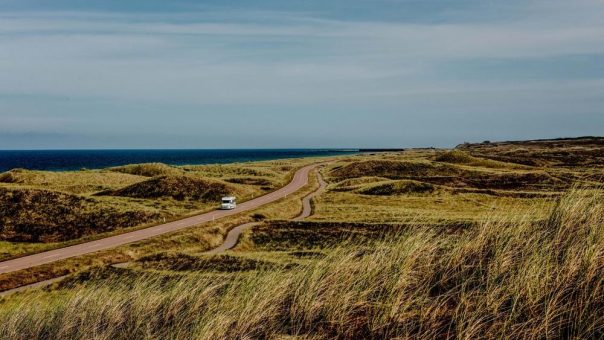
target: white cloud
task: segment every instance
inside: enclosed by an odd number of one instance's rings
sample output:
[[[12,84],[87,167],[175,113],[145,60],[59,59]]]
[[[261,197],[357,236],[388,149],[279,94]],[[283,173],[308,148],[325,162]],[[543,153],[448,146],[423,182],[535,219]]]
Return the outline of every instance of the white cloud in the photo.
[[[576,7],[561,1],[527,2],[513,20],[489,22],[473,20],[434,24],[329,20],[282,13],[244,13],[225,15],[211,14],[134,15],[105,13],[10,13],[0,15],[0,93],[11,94],[27,93],[72,96],[87,96],[162,103],[215,104],[277,104],[324,103],[349,105],[370,104],[378,98],[389,97],[396,101],[397,94],[470,93],[477,91],[501,91],[515,87],[531,92],[558,87],[558,81],[524,81],[520,88],[514,81],[501,84],[487,84],[473,80],[447,80],[434,73],[438,65],[457,60],[499,58],[509,59],[546,58],[582,54],[604,54],[604,4],[600,1],[578,1]],[[587,81],[576,80],[563,86],[592,89],[595,85]],[[465,18],[480,13],[464,13]],[[247,17],[245,22],[236,19]]]

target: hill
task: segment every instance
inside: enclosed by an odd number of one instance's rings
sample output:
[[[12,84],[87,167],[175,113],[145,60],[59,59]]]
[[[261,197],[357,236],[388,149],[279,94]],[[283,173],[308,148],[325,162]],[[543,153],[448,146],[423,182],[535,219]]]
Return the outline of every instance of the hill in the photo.
[[[185,175],[169,175],[167,176],[159,176],[116,190],[102,192],[98,195],[106,195],[148,199],[168,197],[181,201],[186,199],[197,200],[207,202],[211,201],[216,202],[223,196],[241,194],[241,190],[229,184],[215,180],[211,180]]]
[[[54,242],[70,240],[97,233],[130,227],[159,218],[158,213],[141,209],[135,210],[74,195],[45,190],[31,189],[10,189],[0,188],[0,240],[16,242]]]
[[[458,145],[456,149],[465,151],[472,155],[499,161],[515,163],[536,166],[583,166],[604,165],[604,137],[581,137],[577,138],[571,138],[549,139],[522,141],[489,142],[477,143],[473,144],[467,143]]]
[[[454,188],[466,188],[507,190],[511,189],[538,190],[565,189],[569,187],[569,183],[566,179],[557,177],[541,169],[524,170],[520,171],[513,165],[508,167],[505,163],[494,161],[476,161],[473,157],[462,154],[464,158],[457,157],[452,160],[453,152],[435,157],[436,162],[430,162],[379,160],[356,162],[340,167],[334,168],[330,174],[334,181],[343,181],[355,178],[385,178],[395,180],[409,180],[447,186]],[[485,163],[497,171],[483,169]],[[392,187],[392,183],[387,183],[383,185]],[[399,182],[398,187],[408,182]],[[466,165],[471,167],[463,167],[459,165]]]
[[[37,171],[22,169],[14,169],[0,174],[0,184],[13,187],[26,187],[57,191],[74,194],[91,194],[103,190],[107,190],[114,189],[133,184],[146,179],[145,177],[129,174],[99,171],[91,171],[87,170],[77,171],[56,172],[48,171]]]
[[[116,167],[109,168],[108,170],[116,172],[148,177],[152,177],[166,175],[178,175],[183,173],[183,170],[178,168],[174,167],[161,163],[143,163],[141,164],[133,164]]]

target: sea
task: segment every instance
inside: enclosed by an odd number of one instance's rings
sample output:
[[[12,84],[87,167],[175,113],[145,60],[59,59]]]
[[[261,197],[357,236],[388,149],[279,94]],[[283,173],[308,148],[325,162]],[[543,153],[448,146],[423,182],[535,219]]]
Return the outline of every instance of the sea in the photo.
[[[0,172],[18,168],[34,170],[63,171],[86,169],[98,169],[128,164],[158,162],[173,165],[189,165],[220,164],[293,158],[331,156],[359,153],[359,150],[351,149],[197,149],[175,150],[171,149],[151,150],[121,150],[0,150]]]

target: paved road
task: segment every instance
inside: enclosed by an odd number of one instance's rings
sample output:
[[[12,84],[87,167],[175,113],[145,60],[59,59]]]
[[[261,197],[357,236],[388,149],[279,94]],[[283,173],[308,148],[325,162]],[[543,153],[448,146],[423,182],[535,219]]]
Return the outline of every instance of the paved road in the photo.
[[[69,258],[116,247],[172,232],[236,214],[242,212],[251,210],[280,199],[295,192],[308,184],[309,173],[319,165],[314,164],[299,169],[295,174],[291,182],[285,186],[273,192],[246,202],[239,204],[235,210],[219,210],[143,229],[80,244],[36,254],[2,262],[0,262],[0,274],[29,268]]]
[[[241,234],[246,230],[261,223],[257,222],[250,222],[238,226],[230,230],[225,238],[224,242],[218,247],[203,253],[209,255],[221,253],[234,247],[237,243]],[[327,185],[320,173],[317,171],[317,177],[320,185],[318,189],[309,194],[303,198],[303,210],[300,215],[295,218],[294,221],[299,221],[311,216],[312,212],[311,199],[322,193],[325,189]]]

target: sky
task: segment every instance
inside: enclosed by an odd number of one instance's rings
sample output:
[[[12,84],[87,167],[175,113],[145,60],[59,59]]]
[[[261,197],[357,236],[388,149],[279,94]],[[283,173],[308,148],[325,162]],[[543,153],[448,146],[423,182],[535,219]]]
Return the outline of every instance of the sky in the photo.
[[[294,148],[454,146],[458,143],[594,135],[604,135],[604,0],[287,0],[214,0],[202,1],[128,0],[0,0],[0,149],[171,148]]]

